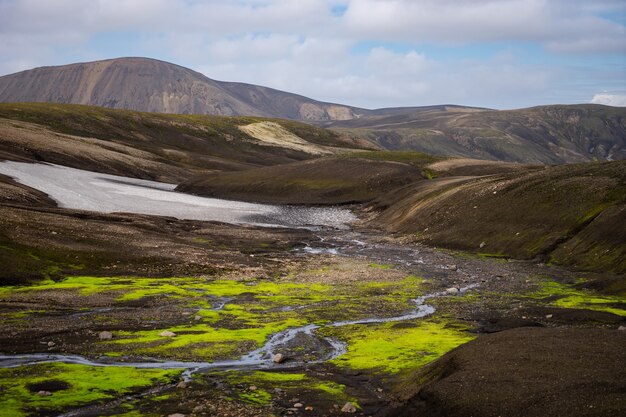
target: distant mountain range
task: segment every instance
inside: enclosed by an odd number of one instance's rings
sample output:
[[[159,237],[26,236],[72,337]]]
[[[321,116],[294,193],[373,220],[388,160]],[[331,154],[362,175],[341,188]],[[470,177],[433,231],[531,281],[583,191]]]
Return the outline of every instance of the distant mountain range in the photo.
[[[0,77],[0,102],[41,102],[82,104],[159,113],[202,114],[233,116],[254,116],[298,120],[363,137],[385,149],[398,150],[415,150],[432,154],[531,163],[556,163],[598,160],[626,159],[626,109],[595,105],[559,105],[507,111],[451,105],[389,108],[371,110],[339,104],[321,102],[303,96],[251,84],[216,81],[194,71],[174,64],[147,58],[119,58],[101,61],[38,68]]]

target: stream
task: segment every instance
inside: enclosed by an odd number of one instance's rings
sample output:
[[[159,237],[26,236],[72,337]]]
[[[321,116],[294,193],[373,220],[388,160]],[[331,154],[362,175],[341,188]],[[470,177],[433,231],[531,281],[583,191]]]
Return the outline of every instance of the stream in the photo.
[[[320,339],[331,347],[330,353],[307,362],[308,365],[328,361],[338,357],[346,352],[347,345],[343,342],[330,338],[319,336],[315,331],[325,327],[341,327],[351,325],[357,325],[403,321],[426,317],[434,313],[436,309],[430,305],[426,304],[426,300],[449,295],[444,291],[419,296],[411,301],[415,304],[415,309],[403,315],[391,317],[379,318],[375,317],[356,320],[332,322],[324,325],[309,324],[304,326],[284,330],[274,334],[259,348],[245,354],[238,359],[210,362],[167,361],[139,362],[123,362],[108,360],[93,360],[77,355],[68,355],[43,353],[12,355],[0,355],[0,367],[7,368],[43,363],[60,362],[70,364],[76,364],[105,367],[110,366],[118,366],[142,368],[175,369],[184,369],[183,380],[188,381],[195,372],[212,369],[242,369],[249,370],[267,368],[284,368],[300,366],[304,363],[292,360],[279,364],[274,363],[272,359],[275,354],[280,352],[282,347],[299,335]],[[478,285],[472,284],[459,289],[459,293],[464,293]]]

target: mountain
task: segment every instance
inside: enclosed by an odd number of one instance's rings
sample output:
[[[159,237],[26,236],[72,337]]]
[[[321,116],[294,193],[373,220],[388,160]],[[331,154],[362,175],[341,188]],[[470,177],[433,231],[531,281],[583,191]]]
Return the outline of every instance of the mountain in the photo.
[[[591,104],[575,105],[554,105],[504,111],[448,106],[434,106],[427,108],[375,114],[352,120],[327,122],[324,126],[343,132],[361,136],[379,144],[383,148],[391,150],[411,150],[440,155],[530,163],[552,164],[598,160],[617,160],[626,158],[626,108],[622,108]]]
[[[41,102],[83,104],[145,112],[269,117],[302,121],[364,138],[386,150],[411,150],[436,155],[515,162],[547,164],[626,159],[626,109],[599,105],[554,105],[506,111],[451,105],[387,108],[370,110],[339,104],[325,103],[298,95],[250,84],[215,81],[195,71],[173,64],[148,58],[121,58],[100,61],[34,69],[0,77],[0,102]]]
[[[342,120],[355,118],[369,111],[353,107],[316,101],[302,96],[264,87],[244,83],[224,82],[213,80],[195,71],[174,64],[147,58],[119,58],[100,61],[38,68],[0,77],[0,102],[44,102],[95,105],[113,108],[163,113],[274,117],[310,121]]]

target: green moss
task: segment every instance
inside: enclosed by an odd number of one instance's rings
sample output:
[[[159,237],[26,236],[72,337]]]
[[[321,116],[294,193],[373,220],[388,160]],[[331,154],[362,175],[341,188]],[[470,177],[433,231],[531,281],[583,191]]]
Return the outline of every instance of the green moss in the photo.
[[[415,322],[415,327],[398,326],[397,323],[387,323],[364,326],[348,326],[324,330],[330,335],[348,342],[348,352],[333,361],[337,365],[359,370],[371,370],[388,374],[393,374],[406,370],[423,366],[454,348],[475,338],[476,337],[466,332],[467,327],[460,324],[434,319],[423,321]]]
[[[389,264],[384,264],[370,263],[369,266],[371,268],[386,270],[394,269],[393,268],[393,266]]]
[[[255,390],[247,392],[242,392],[238,393],[238,398],[244,402],[254,405],[258,405],[261,406],[269,404],[271,402],[272,396],[267,391],[260,389]]]
[[[115,398],[161,382],[168,382],[179,375],[180,371],[173,370],[139,369],[128,367],[95,367],[80,365],[56,363],[52,364],[40,364],[20,367],[0,369],[0,402],[2,406],[0,414],[8,416],[25,416],[31,414],[36,408],[50,412],[63,410],[68,408]],[[53,393],[48,396],[39,396],[37,392],[49,390]],[[59,385],[64,388],[56,391],[54,387]],[[51,383],[50,389],[46,389],[46,382]]]
[[[555,306],[563,308],[580,309],[584,309],[608,312],[614,314],[622,316],[626,316],[626,298],[618,296],[601,295],[589,290],[578,289],[573,286],[552,281],[541,282],[539,291],[530,294],[529,297],[536,298],[555,298],[549,303]]]
[[[271,396],[267,392],[277,388],[293,393],[293,395],[301,395],[305,390],[333,402],[349,401],[358,404],[356,399],[349,396],[345,393],[345,385],[331,381],[327,381],[306,375],[301,373],[257,371],[255,372],[234,372],[222,373],[221,376],[230,384],[234,386],[245,386],[246,388],[237,390],[237,396],[244,401],[253,404],[262,405],[268,404],[271,400]],[[256,386],[257,390],[249,390],[248,386]]]

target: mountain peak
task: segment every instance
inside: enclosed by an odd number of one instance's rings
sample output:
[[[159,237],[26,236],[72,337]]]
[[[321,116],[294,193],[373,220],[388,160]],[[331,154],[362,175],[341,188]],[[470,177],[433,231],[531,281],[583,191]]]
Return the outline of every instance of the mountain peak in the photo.
[[[41,67],[0,77],[0,102],[47,102],[95,105],[113,108],[165,113],[210,114],[236,116],[241,115],[286,118],[310,121],[321,121],[344,120],[359,117],[365,110],[342,105],[321,102],[294,94],[250,84],[216,81],[188,68],[156,59],[141,57],[123,57],[117,58],[58,66]]]

